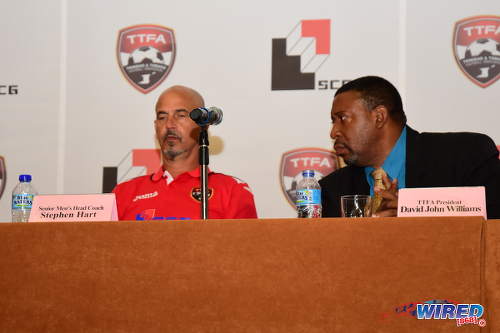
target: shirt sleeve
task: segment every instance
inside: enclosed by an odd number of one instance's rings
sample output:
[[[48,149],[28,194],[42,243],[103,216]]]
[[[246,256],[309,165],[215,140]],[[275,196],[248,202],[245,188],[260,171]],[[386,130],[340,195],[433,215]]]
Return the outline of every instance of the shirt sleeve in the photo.
[[[257,213],[254,201],[254,197],[248,184],[238,179],[233,177],[235,181],[234,185],[232,186],[230,198],[226,213],[226,219],[242,219],[257,218]]]
[[[320,182],[321,187],[322,213],[322,217],[340,217],[340,208],[333,196],[328,190],[328,185]]]
[[[116,202],[117,206],[118,220],[123,220],[124,218],[126,208],[127,197],[128,197],[125,190],[124,191],[124,186],[120,184],[119,184],[111,191],[115,194]]]
[[[483,135],[478,135],[474,138],[473,148],[474,146],[473,156],[463,163],[470,171],[466,173],[464,183],[469,186],[485,186],[486,196],[486,208],[488,219],[500,219],[500,165],[499,152],[492,139]]]

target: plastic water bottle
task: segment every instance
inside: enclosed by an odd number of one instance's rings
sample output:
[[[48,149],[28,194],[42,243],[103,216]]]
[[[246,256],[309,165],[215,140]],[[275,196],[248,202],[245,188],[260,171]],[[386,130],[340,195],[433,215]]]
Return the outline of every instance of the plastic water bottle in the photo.
[[[303,170],[302,173],[303,179],[298,183],[296,191],[296,203],[298,215],[299,218],[319,218],[322,216],[321,195],[321,190],[320,186],[318,182],[314,176],[314,170]]]
[[[34,187],[32,186],[31,182],[32,178],[31,175],[24,174],[19,176],[19,182],[13,190],[12,193],[12,222],[28,222],[32,206],[33,198],[38,194]]]

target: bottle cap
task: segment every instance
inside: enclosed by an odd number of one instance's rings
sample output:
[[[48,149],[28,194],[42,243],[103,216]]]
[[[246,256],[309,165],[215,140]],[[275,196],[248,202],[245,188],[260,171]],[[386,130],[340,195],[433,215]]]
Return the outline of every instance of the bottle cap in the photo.
[[[32,178],[32,176],[28,174],[23,174],[19,176],[19,181],[22,182],[31,182]]]
[[[303,170],[302,172],[302,176],[305,177],[314,177],[315,172],[313,171],[315,170]]]

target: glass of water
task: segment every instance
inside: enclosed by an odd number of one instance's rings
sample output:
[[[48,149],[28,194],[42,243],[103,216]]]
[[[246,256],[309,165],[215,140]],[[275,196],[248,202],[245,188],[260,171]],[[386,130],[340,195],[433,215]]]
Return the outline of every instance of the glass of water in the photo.
[[[371,217],[371,197],[368,195],[345,195],[341,197],[341,205],[342,217]]]

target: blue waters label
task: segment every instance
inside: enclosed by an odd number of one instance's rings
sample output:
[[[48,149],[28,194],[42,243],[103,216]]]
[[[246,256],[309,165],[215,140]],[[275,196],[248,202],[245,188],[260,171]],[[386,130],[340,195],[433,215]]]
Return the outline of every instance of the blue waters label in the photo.
[[[30,194],[16,194],[18,195],[13,195],[12,200],[12,209],[31,209],[34,195]]]
[[[297,196],[296,203],[297,206],[312,204],[321,204],[321,190],[319,189],[305,189],[301,190],[297,190],[296,193]]]

